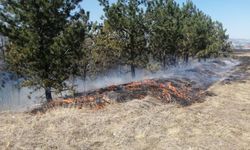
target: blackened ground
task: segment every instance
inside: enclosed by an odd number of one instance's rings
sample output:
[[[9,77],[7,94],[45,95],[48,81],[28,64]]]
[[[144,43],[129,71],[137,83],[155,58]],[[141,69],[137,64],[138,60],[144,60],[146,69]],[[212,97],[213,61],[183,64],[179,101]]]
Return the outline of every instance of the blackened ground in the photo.
[[[248,60],[242,57],[239,57],[235,59],[228,58],[224,59],[216,59],[205,62],[198,63],[194,63],[188,66],[174,68],[164,74],[156,76],[157,78],[148,79],[117,85],[113,85],[103,88],[98,89],[83,93],[79,93],[74,97],[68,97],[64,99],[59,99],[52,102],[44,105],[40,108],[31,111],[35,113],[40,111],[44,112],[49,109],[57,107],[76,107],[80,109],[84,107],[93,108],[102,108],[107,105],[115,103],[122,103],[130,101],[136,99],[143,99],[148,96],[149,96],[160,101],[164,104],[170,103],[174,103],[183,106],[188,106],[194,103],[199,102],[203,102],[205,96],[213,95],[214,94],[206,90],[217,81],[223,80],[222,84],[227,84],[231,82],[229,81],[244,79],[247,75],[244,68],[249,64]],[[237,69],[232,68],[238,64]]]
[[[236,66],[234,70],[231,72],[229,76],[224,79],[221,83],[224,84],[231,84],[233,82],[247,82],[245,81],[250,75],[249,71],[250,67],[250,57],[248,56],[250,52],[249,50],[249,52],[243,51],[245,52],[235,52],[235,54],[234,58],[239,60],[240,62],[240,64]]]

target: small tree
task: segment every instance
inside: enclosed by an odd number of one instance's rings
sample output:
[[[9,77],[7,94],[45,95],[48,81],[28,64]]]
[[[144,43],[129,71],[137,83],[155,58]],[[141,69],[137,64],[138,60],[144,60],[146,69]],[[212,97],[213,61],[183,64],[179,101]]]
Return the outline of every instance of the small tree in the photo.
[[[92,52],[93,59],[95,62],[96,68],[96,72],[104,72],[117,66],[122,64],[122,59],[121,55],[122,47],[124,47],[122,40],[118,34],[112,30],[112,29],[106,21],[105,21],[102,27],[98,29],[96,34],[95,34],[93,38],[94,42],[94,46],[92,50],[93,54]]]
[[[35,86],[38,88],[43,88],[45,91],[45,95],[48,102],[52,100],[52,89],[59,91],[63,90],[67,87],[66,80],[72,75],[79,73],[78,61],[82,58],[84,49],[82,48],[84,41],[86,25],[88,18],[83,9],[77,8],[82,0],[55,0],[51,1],[45,0],[0,0],[0,32],[10,40],[6,50],[6,60],[10,69],[16,73],[22,75],[27,79],[24,85],[29,86]]]
[[[105,15],[105,22],[112,30],[112,32],[118,36],[119,42],[124,43],[121,45],[121,60],[123,64],[130,65],[131,69],[131,76],[135,78],[135,67],[145,67],[148,61],[148,57],[146,49],[147,43],[145,32],[146,28],[145,21],[145,13],[142,7],[145,2],[142,0],[128,0],[130,1],[123,0],[119,0],[115,3],[110,6],[108,0],[99,0],[104,7]]]
[[[195,42],[196,36],[197,38],[196,29],[197,25],[195,21],[195,15],[197,14],[197,10],[195,5],[191,2],[193,1],[188,0],[187,3],[186,3],[183,5],[181,14],[182,14],[181,20],[182,24],[181,32],[182,34],[181,46],[181,54],[185,63],[188,63],[190,55],[194,49]]]
[[[178,50],[178,41],[180,37],[180,9],[178,4],[172,0],[156,0],[154,1],[149,1],[148,4],[149,5],[147,11],[147,20],[149,28],[149,45],[151,52],[156,60],[161,62],[162,65],[165,70],[167,64],[173,65],[176,63],[176,59]]]

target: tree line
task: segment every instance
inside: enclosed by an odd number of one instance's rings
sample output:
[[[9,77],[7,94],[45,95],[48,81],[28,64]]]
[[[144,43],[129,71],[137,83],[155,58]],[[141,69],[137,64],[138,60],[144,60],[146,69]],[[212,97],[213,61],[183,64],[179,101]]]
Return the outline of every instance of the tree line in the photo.
[[[110,3],[109,0],[99,0],[100,4],[104,12],[103,23],[94,22],[89,22],[89,13],[82,9],[80,4],[83,0],[55,0],[51,1],[47,0],[0,0],[0,31],[4,36],[8,37],[8,42],[5,49],[5,58],[8,69],[13,72],[22,76],[26,79],[23,85],[37,87],[37,89],[43,88],[48,102],[52,100],[52,91],[60,92],[68,89],[67,80],[72,77],[79,76],[85,80],[89,76],[104,73],[113,68],[120,66],[130,66],[131,77],[135,77],[137,68],[147,69],[151,70],[154,65],[158,65],[156,69],[166,69],[170,66],[177,65],[181,62],[188,64],[190,59],[206,60],[213,57],[226,56],[230,50],[230,45],[226,31],[220,22],[212,20],[212,18],[200,10],[189,0],[181,5],[173,0],[118,0],[114,3]]]

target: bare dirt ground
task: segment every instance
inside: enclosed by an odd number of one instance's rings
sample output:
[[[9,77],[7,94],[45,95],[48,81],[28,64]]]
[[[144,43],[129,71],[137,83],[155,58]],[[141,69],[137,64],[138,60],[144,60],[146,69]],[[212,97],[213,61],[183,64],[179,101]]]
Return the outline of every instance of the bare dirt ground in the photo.
[[[209,97],[202,103],[197,103],[187,107],[179,107],[174,104],[169,104],[165,105],[152,98],[148,97],[143,100],[135,100],[125,103],[111,105],[101,110],[96,111],[84,109],[82,110],[62,108],[53,110],[42,115],[33,115],[25,113],[0,113],[0,149],[91,149],[118,149],[122,150],[139,149],[209,149],[231,149],[240,149],[244,150],[250,149],[250,78],[245,78],[244,81],[234,81],[229,84],[225,84],[217,83],[208,89],[215,94]],[[250,71],[250,66],[244,65],[246,73]],[[250,60],[250,53],[238,55],[244,56],[248,55]]]

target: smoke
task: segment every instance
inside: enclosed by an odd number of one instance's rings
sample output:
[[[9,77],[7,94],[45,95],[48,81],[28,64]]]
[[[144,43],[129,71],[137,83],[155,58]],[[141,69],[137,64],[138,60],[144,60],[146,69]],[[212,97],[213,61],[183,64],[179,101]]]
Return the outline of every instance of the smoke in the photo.
[[[107,87],[107,86],[123,84],[136,81],[141,81],[145,79],[158,79],[163,78],[171,80],[171,78],[177,79],[194,81],[199,88],[206,87],[210,85],[219,80],[224,79],[235,66],[239,64],[239,61],[232,59],[213,59],[205,61],[199,62],[196,60],[192,60],[188,65],[184,64],[180,64],[175,67],[171,67],[166,70],[160,70],[156,72],[151,72],[147,70],[140,69],[136,69],[136,77],[132,78],[128,66],[124,66],[117,69],[110,70],[107,74],[98,76],[94,80],[89,78],[84,82],[80,77],[75,79],[74,83],[76,86],[76,92],[80,93],[97,89]],[[40,104],[43,99],[40,98],[44,94],[44,90],[37,91],[33,93],[34,89],[25,87],[20,87],[18,80],[5,80],[6,84],[0,90],[0,111],[8,110],[21,111],[25,110],[29,107]],[[69,94],[69,92],[65,92],[60,95],[54,95],[54,97],[65,96]],[[6,79],[6,75],[5,77],[1,78]],[[71,85],[70,81],[67,82]]]
[[[211,59],[211,60],[200,62],[194,60],[188,64],[181,64],[175,67],[171,67],[166,70],[160,70],[156,72],[151,72],[147,70],[140,69],[136,69],[136,77],[132,78],[128,67],[125,66],[119,69],[110,70],[108,74],[104,76],[100,76],[93,80],[88,79],[85,83],[84,81],[78,78],[76,84],[77,82],[77,92],[84,92],[101,88],[107,87],[107,86],[123,84],[136,81],[140,81],[146,79],[155,79],[164,78],[169,79],[173,78],[184,79],[190,80],[196,82],[201,85],[207,86],[222,78],[226,76],[229,71],[235,66],[239,64],[239,61],[232,59]]]

